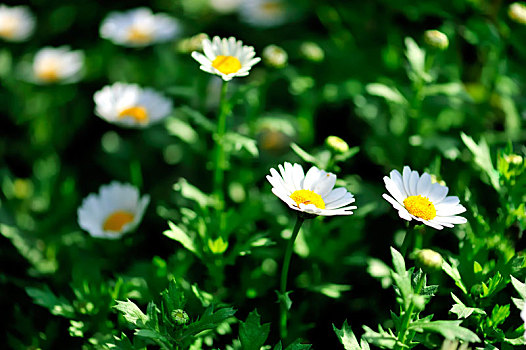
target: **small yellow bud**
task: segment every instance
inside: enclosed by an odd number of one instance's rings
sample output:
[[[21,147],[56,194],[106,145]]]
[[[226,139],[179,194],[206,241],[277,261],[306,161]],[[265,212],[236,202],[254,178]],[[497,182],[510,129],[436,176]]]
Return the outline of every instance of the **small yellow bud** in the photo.
[[[440,270],[442,265],[443,259],[441,255],[437,252],[430,249],[421,249],[416,254],[416,264],[424,270]]]
[[[443,33],[437,30],[427,30],[424,34],[424,39],[427,45],[434,48],[441,50],[445,50],[447,49],[449,45],[449,41],[447,36]]]
[[[175,322],[180,325],[186,324],[189,320],[189,316],[188,315],[184,310],[180,309],[175,309],[177,310],[172,311],[171,315]]]
[[[223,237],[220,237],[215,240],[209,239],[208,242],[208,246],[211,252],[215,254],[221,254],[225,252],[228,247],[228,242],[226,242],[221,238]]]
[[[286,51],[280,47],[275,45],[270,45],[265,47],[262,53],[263,61],[266,64],[272,67],[278,68],[282,68],[286,66],[288,59],[288,55]]]
[[[305,57],[307,59],[314,62],[320,62],[324,60],[325,55],[324,51],[317,43],[313,42],[303,42],[300,47],[300,51],[301,55]]]
[[[348,145],[344,140],[339,137],[335,136],[330,136],[326,138],[325,142],[327,147],[336,153],[344,153],[348,151],[349,150],[349,146]]]
[[[514,21],[520,24],[526,24],[526,6],[524,3],[516,2],[510,5],[508,9],[508,16]]]

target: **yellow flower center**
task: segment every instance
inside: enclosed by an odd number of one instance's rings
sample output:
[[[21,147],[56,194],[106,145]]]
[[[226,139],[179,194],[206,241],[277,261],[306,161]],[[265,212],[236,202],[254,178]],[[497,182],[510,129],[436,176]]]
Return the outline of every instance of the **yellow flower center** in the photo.
[[[144,123],[148,122],[149,117],[146,108],[141,106],[135,106],[133,107],[127,108],[121,111],[118,116],[120,120],[122,118],[129,117],[135,119],[136,121],[140,123]]]
[[[114,231],[118,232],[122,230],[123,226],[133,221],[134,217],[132,213],[126,211],[118,210],[108,216],[104,223],[103,228],[106,231]]]
[[[321,196],[313,191],[309,190],[301,189],[303,190],[298,190],[294,192],[290,195],[290,198],[294,200],[297,204],[298,206],[303,203],[304,204],[314,204],[317,208],[321,209],[325,209],[325,204]]]
[[[408,212],[417,217],[421,218],[425,220],[430,220],[436,217],[436,210],[434,206],[427,197],[423,197],[419,195],[415,196],[410,196],[406,198],[403,202],[405,207],[408,211]]]
[[[3,22],[0,26],[0,36],[1,36],[8,39],[12,39],[15,35],[19,24],[19,20],[17,18],[11,17],[7,17],[9,18],[4,18]]]
[[[238,58],[231,56],[227,56],[219,55],[214,59],[212,63],[212,67],[216,68],[219,71],[224,74],[229,74],[234,73],[240,70],[242,66]]]
[[[260,9],[265,13],[268,15],[280,15],[283,11],[284,9],[282,5],[279,1],[274,1],[276,2],[266,2],[261,5]]]
[[[47,82],[55,82],[59,80],[58,70],[55,66],[52,66],[42,69],[37,72],[37,77],[41,80]]]
[[[128,40],[133,43],[138,44],[144,44],[149,43],[152,39],[152,34],[149,32],[141,28],[133,27],[129,30],[128,35]]]

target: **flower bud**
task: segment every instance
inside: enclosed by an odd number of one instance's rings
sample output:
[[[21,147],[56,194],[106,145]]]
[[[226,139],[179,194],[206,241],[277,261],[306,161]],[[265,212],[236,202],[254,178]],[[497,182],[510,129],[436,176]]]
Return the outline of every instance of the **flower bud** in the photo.
[[[515,154],[509,154],[503,156],[504,160],[509,164],[519,165],[522,164],[523,160],[523,157],[519,155]]]
[[[510,5],[508,9],[508,16],[514,21],[520,24],[526,24],[526,5],[522,3],[516,2]]]
[[[177,309],[172,311],[171,315],[174,320],[177,324],[182,325],[186,324],[189,320],[189,316],[188,315],[184,310],[180,309]]]
[[[280,47],[275,45],[270,45],[265,47],[262,53],[263,61],[266,64],[275,68],[282,68],[286,66],[288,59],[288,55],[286,51]]]
[[[427,45],[434,48],[441,50],[445,50],[447,49],[449,45],[449,41],[447,36],[443,33],[437,30],[427,30],[424,34],[424,39]]]
[[[305,57],[307,59],[314,62],[320,62],[324,60],[325,55],[323,50],[317,43],[313,42],[303,42],[300,47],[300,51],[301,55]]]
[[[209,38],[207,34],[203,33],[199,33],[191,37],[186,38],[181,40],[177,45],[177,51],[181,53],[190,53],[194,51],[202,51],[202,43],[204,39],[208,39]]]
[[[416,254],[416,264],[424,270],[432,270],[436,271],[441,269],[442,264],[443,260],[442,256],[437,252],[430,249],[421,249]]]
[[[335,153],[344,153],[348,151],[349,150],[349,146],[348,145],[344,140],[339,137],[335,136],[330,136],[326,138],[325,143],[328,148]]]
[[[208,242],[208,246],[211,252],[215,254],[221,254],[225,252],[228,247],[228,241],[226,242],[221,238],[223,237],[220,237],[215,240],[209,239]]]

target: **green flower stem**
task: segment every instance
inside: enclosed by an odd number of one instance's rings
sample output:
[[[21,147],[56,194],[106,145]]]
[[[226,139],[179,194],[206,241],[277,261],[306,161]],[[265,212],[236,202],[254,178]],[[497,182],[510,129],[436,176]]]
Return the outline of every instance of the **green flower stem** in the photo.
[[[280,286],[280,293],[282,298],[284,298],[286,294],[287,290],[287,286],[288,272],[290,264],[294,243],[296,239],[300,229],[305,219],[298,215],[292,234],[287,246],[282,266]],[[285,299],[282,299],[280,305],[280,330],[281,338],[284,339],[287,337],[287,323],[288,309],[286,304]]]
[[[215,157],[214,168],[213,187],[214,195],[217,203],[218,210],[223,210],[224,206],[224,194],[223,190],[224,182],[224,173],[226,166],[224,147],[224,139],[226,128],[226,123],[227,117],[230,113],[231,110],[226,98],[226,94],[228,85],[229,82],[223,81],[221,90],[220,103],[220,110],[219,114],[216,134],[214,136],[215,146]]]
[[[413,312],[415,307],[415,303],[412,299],[408,308],[404,313],[403,319],[398,334],[398,341],[395,346],[393,350],[397,350],[401,349],[406,348],[406,344],[408,332],[408,328],[412,319]],[[425,278],[422,276],[419,281],[419,282],[415,291],[415,295],[419,294],[423,285]]]
[[[402,245],[400,249],[401,253],[405,258],[406,256],[410,246],[412,241],[413,241],[413,237],[415,233],[414,230],[415,225],[409,222],[407,226],[407,228]]]

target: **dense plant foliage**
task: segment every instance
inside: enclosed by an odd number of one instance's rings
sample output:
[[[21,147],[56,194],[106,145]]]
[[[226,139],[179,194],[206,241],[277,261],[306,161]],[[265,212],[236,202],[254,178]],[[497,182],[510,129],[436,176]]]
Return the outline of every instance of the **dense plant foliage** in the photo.
[[[525,228],[526,176],[526,99],[523,95],[526,78],[526,8],[524,4],[484,0],[426,1],[191,0],[139,2],[33,0],[12,11],[19,1],[0,5],[0,217],[2,344],[8,349],[344,349],[349,350],[431,348],[518,349],[525,346],[526,298]]]

